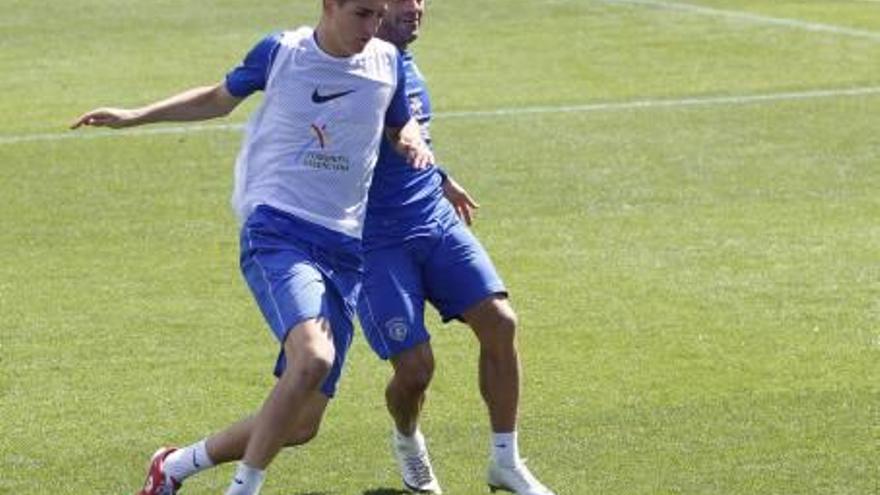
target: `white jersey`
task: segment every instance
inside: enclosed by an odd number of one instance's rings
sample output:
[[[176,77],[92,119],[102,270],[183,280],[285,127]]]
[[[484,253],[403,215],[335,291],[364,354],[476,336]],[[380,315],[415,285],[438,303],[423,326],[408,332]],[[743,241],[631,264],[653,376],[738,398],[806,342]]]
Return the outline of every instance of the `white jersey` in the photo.
[[[393,45],[375,38],[370,41],[362,52],[347,58],[331,57],[318,46],[311,28],[305,27],[280,34],[274,57],[265,79],[265,97],[259,109],[251,116],[237,161],[232,202],[240,221],[244,221],[257,205],[264,204],[285,211],[305,220],[356,238],[361,238],[368,191],[383,135],[386,112],[398,87],[400,55]]]

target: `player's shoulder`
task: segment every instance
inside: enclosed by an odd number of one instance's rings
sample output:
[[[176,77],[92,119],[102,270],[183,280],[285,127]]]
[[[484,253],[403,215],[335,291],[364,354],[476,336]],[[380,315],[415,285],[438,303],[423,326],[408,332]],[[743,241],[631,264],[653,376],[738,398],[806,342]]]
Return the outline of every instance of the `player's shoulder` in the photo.
[[[377,37],[373,37],[363,50],[371,55],[383,57],[395,60],[401,56],[397,47],[390,43]]]
[[[301,46],[309,40],[312,32],[311,28],[305,27],[294,30],[284,30],[271,32],[263,37],[255,46],[253,51],[258,54],[275,54],[280,47],[295,48]]]
[[[401,53],[395,45],[375,37],[366,45],[362,53],[368,59],[372,60],[372,70],[382,74],[381,79],[387,79],[398,80],[401,75],[402,67]]]
[[[279,43],[288,46],[297,46],[307,42],[312,38],[314,31],[313,27],[305,26],[300,27],[292,30],[287,30],[276,33]]]

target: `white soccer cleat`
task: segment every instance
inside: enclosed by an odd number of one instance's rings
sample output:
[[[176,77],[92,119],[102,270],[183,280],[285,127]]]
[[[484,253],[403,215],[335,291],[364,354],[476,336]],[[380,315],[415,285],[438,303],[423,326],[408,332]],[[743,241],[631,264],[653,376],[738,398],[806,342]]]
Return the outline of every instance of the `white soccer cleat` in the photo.
[[[537,480],[528,469],[524,461],[520,461],[512,467],[499,466],[496,462],[492,461],[489,467],[487,481],[490,491],[493,493],[500,490],[505,491],[519,495],[556,495],[552,491]]]
[[[403,482],[406,488],[416,493],[425,493],[438,495],[442,493],[439,483],[434,473],[427,450],[421,450],[417,452],[410,452],[403,448],[393,436],[392,441],[392,448],[401,472]]]

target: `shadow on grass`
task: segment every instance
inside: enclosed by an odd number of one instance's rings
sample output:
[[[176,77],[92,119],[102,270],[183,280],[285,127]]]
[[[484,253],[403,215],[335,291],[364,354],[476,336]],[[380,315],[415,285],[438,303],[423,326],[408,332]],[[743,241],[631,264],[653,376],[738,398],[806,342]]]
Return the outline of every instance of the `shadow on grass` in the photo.
[[[413,492],[409,492],[395,488],[375,488],[365,491],[362,495],[409,495]],[[332,495],[328,492],[306,492],[300,493],[298,492],[292,495]]]
[[[411,492],[402,490],[395,488],[391,488],[383,487],[379,488],[371,489],[364,491],[362,495],[410,495]],[[298,492],[292,495],[331,495],[331,492],[304,492],[300,493]]]

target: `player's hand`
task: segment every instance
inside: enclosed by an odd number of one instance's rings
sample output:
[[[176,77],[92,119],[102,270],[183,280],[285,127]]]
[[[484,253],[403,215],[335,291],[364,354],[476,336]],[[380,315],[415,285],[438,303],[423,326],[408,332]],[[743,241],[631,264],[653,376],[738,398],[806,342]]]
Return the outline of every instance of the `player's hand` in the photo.
[[[444,197],[451,203],[459,217],[466,222],[467,225],[471,225],[476,211],[480,206],[469,194],[464,188],[450,177],[448,175],[442,186]]]
[[[406,157],[409,164],[414,168],[418,170],[422,170],[427,168],[433,164],[435,160],[433,153],[428,146],[421,141],[418,141],[417,143],[407,146],[406,151]]]
[[[104,127],[117,128],[127,127],[133,125],[138,114],[133,110],[114,108],[99,108],[86,113],[79,117],[70,127],[70,129],[76,129],[82,126]]]
[[[385,128],[386,137],[391,141],[396,151],[402,155],[412,167],[418,170],[422,170],[432,165],[435,160],[434,156],[430,148],[422,137],[421,129],[418,123],[414,118],[410,118],[403,126],[398,128],[390,127]]]

